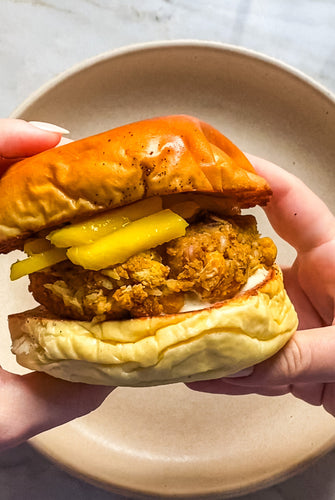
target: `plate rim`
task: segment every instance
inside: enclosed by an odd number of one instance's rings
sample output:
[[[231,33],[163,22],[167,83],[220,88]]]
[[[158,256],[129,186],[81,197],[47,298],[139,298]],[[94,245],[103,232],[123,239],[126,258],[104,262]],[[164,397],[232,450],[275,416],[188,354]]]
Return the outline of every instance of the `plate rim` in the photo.
[[[81,61],[55,76],[42,85],[19,104],[9,116],[15,118],[22,114],[41,97],[58,85],[77,74],[104,62],[121,56],[153,50],[162,49],[195,48],[221,50],[226,53],[242,56],[268,64],[277,69],[296,78],[316,91],[331,102],[332,106],[335,106],[335,94],[317,81],[300,70],[280,60],[258,51],[240,46],[218,42],[193,39],[175,39],[132,44],[109,50]],[[216,491],[205,495],[201,494],[196,496],[189,494],[180,496],[180,498],[232,498],[244,494],[248,494],[281,482],[300,472],[327,453],[335,446],[335,436],[330,439],[321,451],[313,455],[270,478],[251,484],[246,488],[229,493]],[[153,494],[126,489],[115,484],[107,484],[98,479],[95,481],[93,477],[89,477],[72,468],[70,468],[50,455],[47,450],[43,450],[43,437],[40,443],[38,436],[29,442],[34,448],[49,460],[54,463],[62,470],[93,485],[118,494],[131,494],[133,498],[143,498],[145,494],[147,498],[152,498]],[[168,495],[160,494],[161,498],[169,498],[176,496],[172,494]]]
[[[284,468],[272,477],[265,477],[261,480],[250,483],[247,487],[243,486],[227,491],[212,490],[205,493],[165,493],[161,491],[158,496],[162,500],[180,499],[178,500],[226,500],[256,493],[263,490],[282,483],[290,479],[303,472],[335,448],[335,435],[319,453],[316,452],[298,463],[292,465],[284,470]],[[43,443],[39,442],[39,436],[36,436],[28,441],[29,445],[62,471],[95,487],[113,494],[124,496],[128,499],[141,500],[156,500],[158,493],[152,491],[150,492],[138,489],[136,490],[130,486],[126,487],[122,485],[110,482],[97,478],[93,474],[87,475],[80,471],[79,467],[74,468],[67,465],[63,462],[59,462],[47,450],[43,448]]]
[[[171,40],[152,41],[141,43],[130,44],[109,50],[83,60],[73,65],[50,79],[34,91],[27,97],[10,113],[9,118],[16,118],[27,110],[36,99],[75,74],[108,60],[122,56],[145,51],[170,48],[209,48],[219,50],[237,55],[249,57],[270,65],[302,81],[327,98],[335,105],[335,93],[301,70],[279,59],[259,51],[242,46],[207,40],[189,39],[175,39]]]

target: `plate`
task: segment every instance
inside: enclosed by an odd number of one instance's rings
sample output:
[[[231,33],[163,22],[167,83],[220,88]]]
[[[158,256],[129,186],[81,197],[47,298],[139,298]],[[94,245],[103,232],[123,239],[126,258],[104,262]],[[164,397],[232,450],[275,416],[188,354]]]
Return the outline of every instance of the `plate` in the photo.
[[[300,177],[334,209],[334,199],[331,187],[335,185],[335,101],[329,92],[296,70],[262,55],[240,48],[208,42],[176,41],[134,46],[103,54],[81,64],[59,76],[35,93],[16,110],[12,116],[30,120],[48,121],[70,129],[72,140],[136,120],[163,114],[188,113],[210,122],[246,151],[272,160]],[[322,409],[310,406],[289,396],[270,398],[252,395],[238,397],[204,394],[193,392],[180,383],[170,386],[138,389],[118,388],[95,413],[35,437],[31,442],[37,449],[71,473],[108,490],[134,497],[229,498],[259,489],[289,477],[332,448],[335,443],[335,420]],[[9,304],[0,327],[6,332],[6,314],[32,306],[32,302],[23,283],[8,283],[8,264],[18,256],[1,257],[0,268],[2,275],[2,304]],[[294,251],[275,236],[263,216],[259,214],[262,232],[274,237],[279,248],[279,263],[288,264],[294,257]],[[9,351],[9,336],[2,335],[0,364],[6,368],[21,373]]]

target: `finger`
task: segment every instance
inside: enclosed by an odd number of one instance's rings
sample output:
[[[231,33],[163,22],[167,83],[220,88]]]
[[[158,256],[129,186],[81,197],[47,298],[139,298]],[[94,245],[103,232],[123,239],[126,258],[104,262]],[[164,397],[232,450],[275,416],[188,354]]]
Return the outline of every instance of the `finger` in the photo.
[[[11,164],[27,156],[33,155],[57,145],[61,138],[61,132],[57,132],[44,130],[22,120],[12,119],[0,119],[0,175]]]
[[[278,396],[291,393],[295,397],[305,402],[315,406],[323,406],[326,411],[335,417],[335,383],[330,383],[326,384],[320,383],[300,383],[291,385],[277,386],[244,386],[236,385],[232,386],[223,379],[191,383],[186,385],[191,389],[197,391],[215,394],[236,395],[241,396],[251,394],[255,394],[265,396]]]
[[[303,330],[312,329],[321,327],[331,325],[332,321],[332,309],[327,302],[326,297],[326,277],[320,277],[321,272],[320,268],[318,278],[310,281],[304,288],[306,291],[313,295],[310,299],[301,286],[301,282],[305,283],[308,275],[300,276],[297,260],[290,269],[283,269],[283,273],[285,288],[291,300],[298,315],[299,321],[298,329]],[[308,270],[314,275],[311,265]],[[296,279],[299,274],[300,280]]]
[[[290,385],[300,383],[318,383],[335,382],[335,326],[331,326],[310,330],[298,331],[281,351],[271,358],[255,366],[253,373],[249,376],[226,380],[233,385],[250,386],[277,386]]]
[[[229,383],[226,378],[221,379],[211,380],[188,383],[187,387],[195,391],[215,394],[238,395],[256,394],[266,396],[277,396],[286,394],[290,392],[290,386],[286,385],[280,386],[244,386],[237,383],[233,384]]]
[[[322,400],[322,403],[324,407],[328,412],[334,416],[335,416],[335,384],[326,384],[324,388]]]
[[[296,274],[300,285],[303,289],[311,302],[322,318],[325,325],[331,325],[334,320],[335,310],[335,239],[307,253],[298,255]]]
[[[298,383],[291,386],[291,392],[295,397],[315,406],[323,406],[326,411],[335,417],[335,383]]]
[[[273,197],[265,209],[271,224],[277,233],[284,239],[299,251],[307,251],[319,246],[335,237],[335,219],[328,208],[323,201],[318,198],[302,181],[290,173],[270,162],[248,154],[247,156],[259,174],[266,178],[270,185],[273,192]]]
[[[16,445],[39,433],[65,423],[90,412],[99,406],[114,388],[102,386],[94,386],[78,383],[72,383],[51,377],[45,374],[35,372],[22,376],[11,374],[1,369],[0,374],[0,404],[1,408],[0,419],[1,434],[0,439],[0,450]]]
[[[253,386],[231,385],[224,379],[219,379],[186,384],[189,388],[196,391],[214,394],[235,395],[241,396],[251,394],[255,394],[268,397],[285,395],[290,393],[295,397],[315,406],[323,406],[330,414],[335,415],[335,384],[311,383],[300,383],[291,385],[275,386]]]
[[[295,397],[315,406],[319,406],[323,404],[323,397],[324,391],[326,384],[320,383],[300,383],[291,385],[291,392]]]

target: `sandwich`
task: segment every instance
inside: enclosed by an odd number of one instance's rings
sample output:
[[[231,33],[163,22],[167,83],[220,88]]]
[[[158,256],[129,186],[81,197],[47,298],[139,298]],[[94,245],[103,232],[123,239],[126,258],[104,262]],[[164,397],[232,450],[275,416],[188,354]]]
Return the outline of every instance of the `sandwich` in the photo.
[[[217,378],[229,376],[269,358],[285,345],[297,328],[297,315],[284,288],[282,273],[276,263],[276,246],[270,238],[260,235],[255,217],[244,211],[250,207],[267,205],[272,193],[267,181],[258,175],[243,153],[229,140],[211,125],[191,116],[175,115],[144,120],[129,124],[46,151],[18,162],[11,166],[0,181],[0,251],[5,254],[15,249],[22,249],[27,256],[12,264],[10,274],[12,281],[29,276],[29,290],[38,304],[37,308],[9,315],[9,326],[13,352],[22,366],[70,381],[116,386],[147,386]]]

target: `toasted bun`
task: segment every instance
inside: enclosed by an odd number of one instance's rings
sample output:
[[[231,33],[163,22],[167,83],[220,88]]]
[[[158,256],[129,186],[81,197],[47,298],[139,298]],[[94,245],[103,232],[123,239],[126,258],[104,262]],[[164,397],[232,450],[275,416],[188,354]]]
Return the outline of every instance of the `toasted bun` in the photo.
[[[230,375],[262,361],[276,353],[289,339],[297,328],[297,315],[284,289],[281,271],[274,265],[262,283],[241,295],[199,311],[148,318],[142,318],[119,321],[108,321],[98,324],[60,319],[51,316],[42,307],[8,317],[13,344],[12,350],[20,364],[32,370],[42,371],[66,380],[95,384],[129,386],[147,386],[216,378]]]
[[[219,132],[209,125],[193,117],[178,115],[142,121],[127,125],[41,153],[14,164],[0,180],[0,252],[6,252],[21,247],[24,239],[44,228],[55,226],[71,220],[130,203],[146,197],[183,192],[215,193],[234,200],[238,207],[243,208],[265,204],[269,199],[271,191],[266,181],[256,174],[252,166],[240,150]]]

